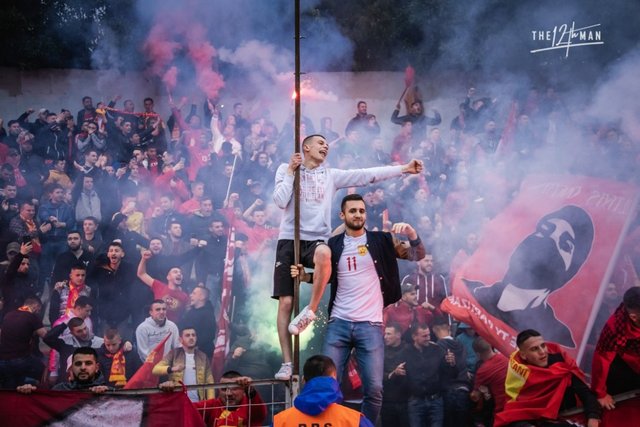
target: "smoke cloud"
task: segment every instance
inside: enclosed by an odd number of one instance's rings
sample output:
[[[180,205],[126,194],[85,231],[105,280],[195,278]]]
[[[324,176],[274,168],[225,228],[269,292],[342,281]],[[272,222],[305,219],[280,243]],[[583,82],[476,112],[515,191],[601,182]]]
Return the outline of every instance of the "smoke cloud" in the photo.
[[[448,177],[452,187],[467,179],[470,206],[465,222],[458,229],[444,229],[433,249],[439,256],[450,255],[464,232],[478,229],[495,214],[488,203],[497,199],[508,200],[517,192],[517,184],[529,173],[552,171],[638,181],[636,162],[640,137],[639,85],[637,79],[640,63],[637,29],[640,25],[640,2],[621,1],[603,2],[591,0],[501,2],[488,0],[472,2],[446,2],[436,7],[415,7],[425,2],[412,2],[411,27],[420,32],[422,43],[409,50],[398,49],[392,55],[398,71],[411,63],[416,69],[415,81],[422,91],[428,109],[437,108],[444,117],[440,127],[445,144],[455,139],[449,127],[470,86],[477,88],[477,96],[496,100],[490,115],[501,132],[506,125],[513,102],[534,121],[532,131],[545,146],[525,162],[483,162],[461,149]],[[251,119],[257,111],[268,110],[279,126],[290,116],[293,85],[293,1],[222,0],[213,2],[202,0],[173,1],[139,0],[130,25],[147,34],[142,46],[118,46],[112,29],[104,29],[102,40],[93,51],[93,67],[105,70],[96,84],[102,96],[127,84],[122,71],[129,64],[144,60],[149,79],[160,88],[191,96],[199,105],[203,98],[246,101]],[[388,151],[399,129],[388,120],[403,86],[401,76],[359,75],[358,85],[347,74],[319,75],[320,71],[351,68],[354,46],[344,35],[333,17],[321,13],[323,1],[304,2],[302,53],[304,72],[301,95],[307,104],[305,112],[315,121],[326,114],[334,119],[334,129],[341,134],[359,99],[367,99],[371,113],[377,114]],[[260,345],[279,350],[275,325],[275,303],[270,303],[272,265],[268,259],[252,273],[251,326]],[[574,23],[578,27],[598,24],[605,45],[553,50],[533,54],[531,50],[549,47],[549,40],[540,40],[538,35]],[[601,155],[601,130],[616,130],[626,144]],[[539,113],[547,87],[559,93],[552,115]],[[308,342],[313,335],[307,332],[301,337]],[[438,21],[448,23],[447,27],[437,26]]]

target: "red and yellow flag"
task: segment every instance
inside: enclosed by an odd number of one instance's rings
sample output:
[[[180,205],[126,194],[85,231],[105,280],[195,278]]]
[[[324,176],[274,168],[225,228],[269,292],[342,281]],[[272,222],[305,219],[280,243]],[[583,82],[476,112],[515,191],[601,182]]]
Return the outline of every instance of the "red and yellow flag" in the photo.
[[[584,380],[583,374],[574,361],[559,345],[547,342],[546,344],[550,354],[561,354],[565,361],[555,363],[548,367],[544,368],[524,363],[520,357],[518,351],[513,352],[510,357],[505,384],[505,389],[508,399],[503,411],[497,414],[494,425],[497,427],[504,426],[516,421],[532,420],[544,418],[549,419],[557,419],[565,390],[571,383],[571,376],[575,375]]]
[[[172,334],[168,333],[166,337],[150,352],[142,366],[141,366],[127,383],[124,388],[125,389],[148,388],[157,387],[159,381],[159,377],[153,375],[152,372],[154,366],[162,360],[164,353],[164,347],[166,342]]]

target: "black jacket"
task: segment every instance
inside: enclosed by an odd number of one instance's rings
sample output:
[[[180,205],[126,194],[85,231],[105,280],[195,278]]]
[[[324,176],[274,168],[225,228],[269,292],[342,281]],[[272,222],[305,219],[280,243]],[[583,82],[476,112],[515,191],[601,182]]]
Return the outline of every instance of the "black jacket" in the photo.
[[[107,265],[96,265],[89,275],[87,282],[92,284],[92,297],[95,303],[94,312],[94,319],[99,327],[97,330],[100,331],[105,325],[114,326],[127,319],[134,308],[137,308],[137,301],[131,301],[131,289],[133,284],[136,279],[136,270],[134,266],[122,260],[118,270],[114,271],[108,268]]]
[[[39,295],[40,290],[37,284],[37,274],[33,274],[32,270],[38,268],[34,263],[30,264],[28,274],[23,274],[17,273],[22,261],[25,257],[19,252],[9,264],[4,274],[0,279],[0,294],[4,299],[4,306],[0,313],[5,314],[20,307],[26,298]],[[2,319],[0,315],[0,324]]]
[[[385,307],[398,301],[401,297],[399,271],[396,257],[416,261],[424,257],[425,253],[424,247],[419,237],[414,241],[410,241],[409,248],[399,242],[395,244],[391,234],[386,232],[373,232],[366,229],[367,241],[367,247],[372,258],[380,281],[380,286]],[[338,282],[338,264],[344,248],[344,232],[329,239],[328,244],[332,253],[331,293],[328,313],[330,315],[337,292]]]
[[[455,358],[455,366],[451,367],[443,378],[443,385],[445,389],[457,389],[466,388],[467,391],[471,392],[471,384],[468,375],[468,371],[466,363],[466,352],[464,346],[458,341],[449,337],[448,338],[438,339],[437,344],[446,352],[448,350],[454,354]]]
[[[196,331],[198,348],[205,353],[208,357],[212,357],[214,346],[216,327],[216,322],[214,310],[212,303],[210,301],[206,301],[205,305],[200,308],[191,308],[184,314],[180,323],[181,328],[189,326],[193,327]]]
[[[407,375],[391,375],[398,365],[407,361],[408,344],[401,342],[398,347],[385,346],[384,353],[384,373],[383,382],[384,398],[385,402],[406,402],[409,396],[407,384]]]

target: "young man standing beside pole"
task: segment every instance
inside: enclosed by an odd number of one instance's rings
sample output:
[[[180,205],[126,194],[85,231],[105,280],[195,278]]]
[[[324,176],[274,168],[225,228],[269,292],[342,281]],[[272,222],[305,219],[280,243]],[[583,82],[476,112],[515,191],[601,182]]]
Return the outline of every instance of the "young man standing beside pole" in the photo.
[[[329,147],[325,138],[320,135],[312,135],[305,138],[301,145],[304,157],[299,153],[293,154],[288,165],[284,164],[279,167],[276,173],[274,195],[274,203],[285,211],[281,220],[274,275],[274,288],[273,297],[279,300],[277,320],[278,334],[284,362],[275,378],[287,380],[291,377],[292,365],[291,334],[299,334],[316,318],[315,314],[331,274],[331,252],[326,243],[331,234],[331,204],[333,196],[339,188],[362,186],[408,173],[415,174],[422,172],[422,162],[415,159],[404,165],[379,167],[366,169],[344,170],[325,168],[323,164],[329,154]],[[310,301],[292,321],[294,280],[291,276],[290,266],[294,264],[294,173],[300,167],[300,263],[306,267],[314,268],[313,286]]]

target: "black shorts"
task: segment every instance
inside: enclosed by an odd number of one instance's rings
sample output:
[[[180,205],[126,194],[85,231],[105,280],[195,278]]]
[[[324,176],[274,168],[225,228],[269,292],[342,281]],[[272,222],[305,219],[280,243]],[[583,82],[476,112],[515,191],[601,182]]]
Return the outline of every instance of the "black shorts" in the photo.
[[[294,240],[279,240],[277,245],[275,266],[274,271],[274,282],[272,298],[277,299],[281,296],[293,296],[294,292],[294,281],[291,275],[290,267],[294,264]],[[317,246],[326,244],[323,240],[311,241],[300,240],[300,262],[304,267],[313,268],[314,264],[313,260],[315,251]]]

